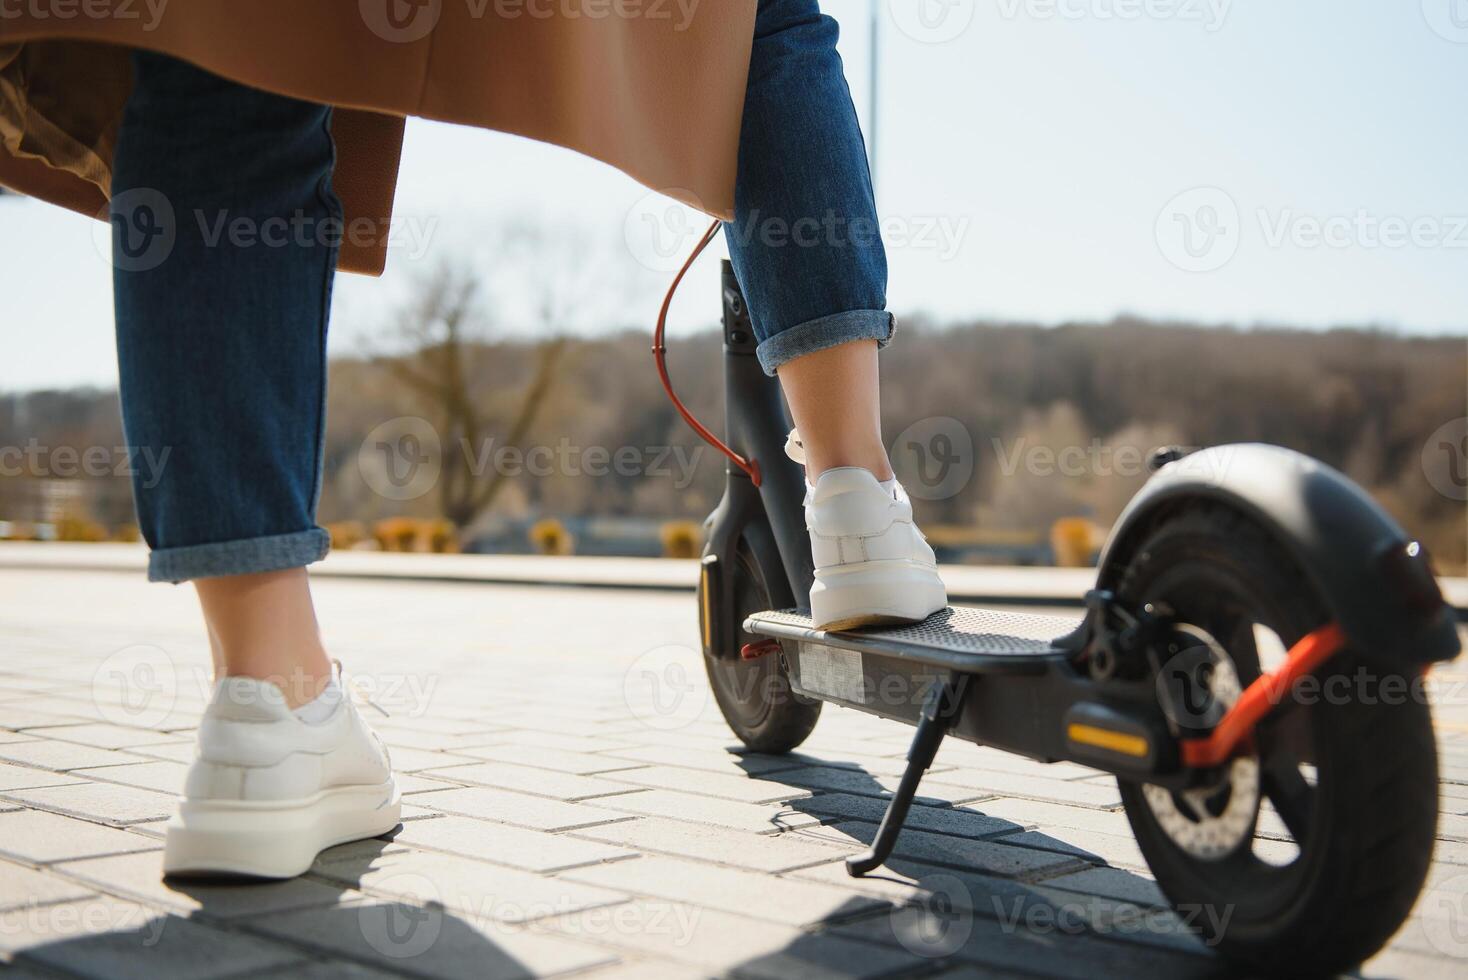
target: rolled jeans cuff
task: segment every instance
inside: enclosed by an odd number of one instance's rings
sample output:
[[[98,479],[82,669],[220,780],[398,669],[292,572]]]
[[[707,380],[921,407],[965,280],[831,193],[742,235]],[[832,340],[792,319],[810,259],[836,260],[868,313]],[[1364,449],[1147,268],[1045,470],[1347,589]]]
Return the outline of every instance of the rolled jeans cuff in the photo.
[[[148,573],[149,581],[177,583],[197,579],[277,571],[305,566],[324,558],[330,548],[330,536],[320,527],[301,532],[157,550],[150,554]]]
[[[876,340],[880,350],[889,344],[895,331],[895,319],[891,313],[880,310],[854,310],[810,320],[780,332],[761,342],[757,349],[757,356],[766,374],[774,377],[778,368],[794,358],[857,340]]]

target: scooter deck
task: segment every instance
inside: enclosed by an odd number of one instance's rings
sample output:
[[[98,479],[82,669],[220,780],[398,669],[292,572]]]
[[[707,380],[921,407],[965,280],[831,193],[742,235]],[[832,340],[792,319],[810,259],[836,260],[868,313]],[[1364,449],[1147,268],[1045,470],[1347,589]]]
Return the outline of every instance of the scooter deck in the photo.
[[[852,651],[877,654],[967,673],[1031,673],[1045,671],[1047,659],[1066,656],[1068,652],[1057,643],[1078,628],[1082,618],[988,610],[961,606],[948,608],[919,623],[836,632],[814,629],[807,610],[767,611],[751,615],[743,626],[750,633]]]

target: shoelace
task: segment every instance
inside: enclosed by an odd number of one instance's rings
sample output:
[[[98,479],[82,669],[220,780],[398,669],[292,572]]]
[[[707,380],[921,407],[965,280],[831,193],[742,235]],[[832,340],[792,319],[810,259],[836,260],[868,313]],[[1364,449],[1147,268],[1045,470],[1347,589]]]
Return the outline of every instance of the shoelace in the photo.
[[[390,717],[389,713],[372,699],[368,694],[357,682],[355,678],[347,678],[340,660],[333,658],[332,662],[336,669],[339,684],[349,693],[355,703],[365,706],[369,706],[385,717]]]

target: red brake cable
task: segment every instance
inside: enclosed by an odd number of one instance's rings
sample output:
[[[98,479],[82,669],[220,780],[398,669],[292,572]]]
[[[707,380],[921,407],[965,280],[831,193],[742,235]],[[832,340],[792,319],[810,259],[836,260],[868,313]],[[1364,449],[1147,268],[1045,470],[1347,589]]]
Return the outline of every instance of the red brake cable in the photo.
[[[736,466],[746,473],[756,487],[761,485],[760,469],[756,461],[746,459],[734,451],[695,418],[675,393],[667,369],[664,339],[668,314],[677,289],[696,260],[713,240],[721,226],[717,219],[710,226],[687,259],[670,286],[662,305],[655,330],[653,352],[658,373],[665,392],[675,408],[688,425],[706,442],[725,456]]]

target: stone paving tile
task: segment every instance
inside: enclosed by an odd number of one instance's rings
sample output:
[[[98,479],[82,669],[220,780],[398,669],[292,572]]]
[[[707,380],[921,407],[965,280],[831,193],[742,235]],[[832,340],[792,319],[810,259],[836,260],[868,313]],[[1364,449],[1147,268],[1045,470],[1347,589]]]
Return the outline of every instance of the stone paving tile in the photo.
[[[547,769],[569,774],[588,776],[619,770],[639,768],[639,763],[605,755],[528,745],[492,745],[459,749],[459,753],[488,761],[511,763]]]
[[[52,787],[7,791],[3,794],[7,799],[43,809],[63,812],[106,823],[127,824],[163,819],[171,815],[174,808],[174,798],[168,795],[121,785],[89,782]]]
[[[999,796],[1054,802],[1073,807],[1082,806],[1103,809],[1112,809],[1121,806],[1120,794],[1114,782],[1102,784],[1061,780],[993,771],[959,768],[945,771],[935,780],[947,784],[972,787]]]
[[[774,772],[761,777],[764,781],[814,790],[837,792],[888,799],[899,784],[900,776],[875,776],[857,769],[812,766]],[[964,804],[992,798],[993,794],[977,789],[946,784],[936,779],[924,779],[914,801],[914,805],[939,806]]]
[[[541,731],[529,729],[509,729],[492,734],[498,745],[522,745],[584,753],[595,753],[624,748],[632,748],[642,743],[629,738],[600,734],[584,734],[554,731]],[[468,748],[473,744],[465,741],[463,747]],[[483,744],[490,744],[488,738]]]
[[[802,764],[790,756],[774,756],[751,753],[738,754],[722,748],[704,750],[687,748],[677,745],[652,745],[628,749],[610,750],[602,754],[618,759],[740,775],[751,775],[798,768]]]
[[[53,867],[57,872],[98,889],[185,914],[200,913],[210,918],[224,919],[337,904],[353,897],[354,893],[340,887],[305,878],[276,882],[223,883],[215,881],[163,878],[161,856],[157,851],[64,862]]]
[[[751,804],[662,790],[648,790],[641,793],[599,799],[597,803],[607,809],[650,816],[658,816],[729,827],[733,829],[761,833],[772,833],[819,823],[819,818],[799,812],[784,804]]]
[[[1042,830],[1029,831],[1006,836],[1001,839],[1008,844],[1056,854],[1070,855],[1095,864],[1106,864],[1121,868],[1142,870],[1147,867],[1145,860],[1133,837],[1096,832],[1066,829],[1052,834]]]
[[[881,900],[830,885],[777,877],[726,867],[695,864],[674,858],[653,856],[564,872],[562,878],[631,893],[798,926],[814,924],[835,916],[846,916],[885,905]]]
[[[1102,867],[1087,869],[1069,874],[1046,879],[1045,885],[1049,887],[1109,897],[1147,906],[1167,907],[1167,900],[1151,876],[1116,868]]]
[[[951,808],[935,806],[911,808],[904,827],[963,837],[984,838],[1026,829],[1011,821],[986,815],[971,808]],[[793,803],[793,808],[821,817],[823,821],[858,820],[880,823],[887,809],[887,802],[869,797],[829,792]]]
[[[139,760],[156,759],[186,763],[191,763],[197,755],[196,745],[193,740],[183,742],[138,746],[132,747],[126,750],[127,754],[139,757]]]
[[[772,835],[735,831],[723,827],[655,817],[648,817],[569,832],[574,836],[617,844],[647,852],[668,854],[685,858],[768,872],[777,872],[840,860],[856,848],[832,842],[810,839],[800,830]]]
[[[84,781],[75,776],[6,763],[0,763],[0,791],[65,785]]]
[[[268,969],[282,971],[301,958],[295,951],[271,942],[217,929],[191,919],[165,914],[125,900],[99,896],[37,910],[16,911],[0,914],[0,947],[14,955],[75,974],[112,980],[157,980],[161,977],[215,978]]]
[[[56,771],[65,771],[84,768],[125,764],[135,761],[128,755],[112,750],[52,740],[0,745],[0,760]]]
[[[1088,807],[1068,806],[1055,803],[1033,800],[995,798],[972,804],[970,808],[994,817],[1008,820],[1017,825],[1047,829],[1081,830],[1124,835],[1130,835],[1130,824],[1124,812],[1100,810]]]
[[[995,841],[981,841],[905,828],[899,837],[894,852],[897,856],[939,865],[974,870],[1000,876],[1030,878],[1058,873],[1064,870],[1079,870],[1084,864],[1080,857],[1015,846],[1008,837]],[[811,836],[825,840],[856,843],[865,847],[875,836],[877,824],[849,821],[806,831]]]
[[[636,852],[606,843],[487,822],[459,816],[446,816],[439,819],[418,821],[406,825],[394,838],[395,843],[456,854],[527,870],[545,873],[636,856]]]
[[[508,980],[581,971],[617,961],[615,952],[571,939],[509,928],[494,920],[397,902],[374,900],[353,905],[273,915],[251,920],[249,929],[393,971],[429,978],[464,978],[468,980]]]
[[[770,780],[696,770],[681,770],[659,767],[646,767],[605,774],[607,780],[633,784],[640,787],[665,789],[748,803],[773,803],[809,797],[813,792],[806,788],[783,784],[776,780]]]
[[[393,901],[411,901],[418,904],[437,904],[472,917],[515,923],[576,910],[618,904],[628,897],[618,890],[586,884],[566,877],[546,877],[515,869],[433,852],[407,850],[379,855],[366,867],[344,862],[325,863],[312,873],[316,876]],[[618,863],[596,866],[613,868]]]
[[[641,788],[603,778],[579,775],[503,762],[483,762],[420,771],[420,775],[536,795],[569,802],[573,802],[635,791]]]
[[[29,729],[29,733],[38,737],[108,749],[118,749],[185,742],[191,744],[191,739],[177,734],[161,732],[138,728],[130,728],[108,723],[96,723]]]
[[[18,909],[69,901],[93,894],[94,890],[60,876],[6,861],[0,861],[0,911]],[[4,937],[0,935],[0,945],[4,944]]]
[[[785,757],[789,762],[804,766],[821,766],[860,770],[872,775],[900,777],[906,770],[906,756],[888,757],[849,751],[834,751],[828,756],[817,756],[804,751],[796,751]],[[935,765],[927,771],[939,781],[953,782],[944,778],[948,773],[956,771],[947,766]]]
[[[560,831],[574,829],[628,818],[628,814],[582,803],[567,803],[556,800],[482,787],[469,787],[413,794],[414,802],[427,808],[479,819],[499,821],[545,831]]]
[[[970,961],[976,965],[1020,973],[1085,980],[1108,977],[1218,978],[1227,975],[1220,963],[1199,944],[1195,950],[1170,949],[1124,939],[1118,935],[1102,937],[1075,928],[1063,929],[1047,917],[1043,903],[1027,908],[1022,905],[1006,919],[961,915],[955,918],[945,909],[907,906],[887,914],[832,927],[829,932],[884,943],[908,950],[928,950],[930,961],[940,958]]]
[[[390,748],[390,755],[395,771],[407,773],[434,768],[438,768],[477,761],[473,756],[409,748]]]
[[[757,920],[746,916],[654,900],[643,900],[613,909],[605,917],[597,912],[563,916],[537,924],[536,929],[554,929],[559,933],[681,961],[691,969],[715,975],[786,980],[824,980],[873,978],[912,974],[926,965],[922,959],[904,950],[865,943],[834,935],[804,932],[788,925]],[[697,976],[699,972],[683,972],[681,976]]]
[[[0,854],[35,864],[156,849],[160,845],[155,841],[131,832],[40,810],[21,810],[0,814]]]
[[[91,769],[73,769],[72,774],[104,782],[110,782],[177,796],[182,794],[188,769],[188,765],[171,761],[131,762],[127,764]]]

